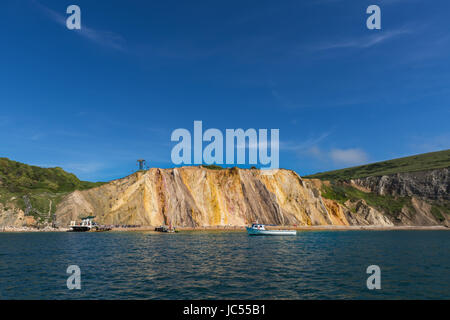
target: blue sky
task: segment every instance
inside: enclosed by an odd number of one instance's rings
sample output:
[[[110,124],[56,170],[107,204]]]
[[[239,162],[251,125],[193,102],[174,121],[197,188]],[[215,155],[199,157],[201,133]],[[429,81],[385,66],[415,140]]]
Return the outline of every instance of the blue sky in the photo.
[[[450,148],[450,25],[448,21],[449,1],[390,0],[218,1],[87,1],[83,0],[57,1],[5,0],[0,5],[0,34],[2,41],[0,53],[0,155],[25,163],[49,167],[59,166],[86,180],[107,180],[126,176],[136,169],[136,158],[146,158],[150,167],[172,167],[170,152],[175,143],[170,141],[171,132],[177,128],[193,129],[193,120],[202,120],[204,128],[257,128],[280,128],[280,167],[296,170],[301,175],[420,153]],[[80,5],[82,15],[82,29],[77,32],[65,28],[66,8],[72,4]],[[366,29],[366,9],[371,3],[381,6],[382,30]]]

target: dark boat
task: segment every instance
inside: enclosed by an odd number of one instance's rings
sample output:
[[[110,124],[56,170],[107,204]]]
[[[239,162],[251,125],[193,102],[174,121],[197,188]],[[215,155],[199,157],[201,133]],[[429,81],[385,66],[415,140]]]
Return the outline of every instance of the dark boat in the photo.
[[[91,230],[91,228],[86,226],[77,225],[75,226],[70,226],[71,229],[67,231],[70,232],[86,232]]]
[[[112,228],[103,226],[97,226],[92,230],[95,232],[104,232],[112,230]]]
[[[156,226],[155,231],[159,232],[170,233],[178,232],[174,229],[176,228],[174,228],[163,226],[159,226],[161,227],[157,227]]]

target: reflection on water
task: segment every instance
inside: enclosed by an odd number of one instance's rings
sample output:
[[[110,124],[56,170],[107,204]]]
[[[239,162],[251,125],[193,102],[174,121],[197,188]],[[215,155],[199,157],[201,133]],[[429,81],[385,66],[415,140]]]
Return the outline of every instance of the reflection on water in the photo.
[[[175,234],[163,234],[150,232],[68,233],[0,233],[0,299],[383,299],[425,299],[429,298],[450,299],[450,232],[442,231],[329,231],[324,232],[299,232],[296,237],[250,237],[244,232],[186,232]],[[381,266],[382,289],[370,291],[366,287],[366,267],[373,264]],[[69,265],[78,265],[81,269],[81,290],[68,290],[66,286],[67,275],[66,270]]]

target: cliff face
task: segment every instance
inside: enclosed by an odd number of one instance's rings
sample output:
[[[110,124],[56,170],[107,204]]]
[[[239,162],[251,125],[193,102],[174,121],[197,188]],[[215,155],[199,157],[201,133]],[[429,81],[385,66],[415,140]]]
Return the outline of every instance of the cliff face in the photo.
[[[218,167],[186,167],[170,169],[149,169],[106,184],[80,181],[76,176],[59,168],[43,168],[31,166],[4,158],[0,158],[0,227],[34,227],[43,228],[55,225],[65,227],[72,221],[87,215],[95,215],[97,223],[151,226],[170,224],[187,227],[204,226],[242,226],[257,220],[266,224],[307,226],[312,225],[375,225],[384,226],[403,225],[418,226],[443,225],[450,226],[450,150],[446,150],[316,174],[302,179],[294,171],[280,169],[275,175],[262,175],[258,169],[225,169]]]
[[[279,170],[275,175],[262,175],[259,170],[237,169],[212,170],[200,167],[183,167],[171,169],[153,169],[143,172],[139,172],[127,177],[96,188],[83,191],[75,191],[64,198],[57,208],[56,221],[58,225],[65,226],[72,220],[77,220],[80,216],[95,215],[97,223],[106,224],[127,224],[147,226],[154,226],[165,224],[188,227],[205,226],[242,226],[257,220],[261,223],[281,225],[375,225],[390,226],[395,224],[391,217],[361,201],[343,205],[333,200],[323,198],[321,194],[323,181],[301,179],[295,172],[288,170]],[[412,224],[410,220],[405,220],[405,224]]]
[[[415,197],[430,200],[450,200],[450,169],[447,168],[417,172],[399,173],[395,174],[357,179],[352,180],[352,183],[356,185],[381,195],[404,196]]]
[[[95,215],[97,222],[107,224],[123,224],[152,225],[170,224],[187,227],[208,226],[245,225],[255,220],[267,224],[290,225],[347,224],[345,217],[329,213],[320,195],[320,191],[308,182],[304,182],[296,173],[286,170],[280,170],[273,176],[261,175],[259,170],[226,169],[222,170],[212,170],[199,167],[184,167],[171,169],[151,169],[145,172],[138,172],[130,176],[93,189],[71,193],[58,206],[56,214],[58,224],[65,225],[83,215]]]
[[[356,179],[345,182],[330,182],[313,179],[302,179],[294,171],[280,169],[275,175],[262,175],[258,169],[230,169],[214,170],[201,167],[183,167],[171,169],[151,169],[90,189],[63,194],[26,195],[18,199],[14,195],[5,193],[0,202],[0,226],[44,226],[54,224],[63,227],[83,216],[94,215],[99,224],[155,226],[166,224],[185,227],[218,226],[243,226],[255,221],[266,224],[307,226],[312,225],[374,225],[383,226],[406,225],[450,225],[449,168],[425,172],[405,173],[386,176]],[[23,200],[24,208],[17,205],[18,200]]]
[[[21,209],[15,207],[12,203],[8,203],[4,204],[0,203],[0,226],[22,226],[32,224],[34,223],[34,219],[31,217],[26,217],[24,213]]]
[[[392,223],[399,225],[434,225],[438,224],[450,226],[450,172],[449,168],[442,168],[433,170],[391,174],[393,175],[375,176],[351,180],[349,184],[365,192],[370,192],[382,196],[389,196],[395,198],[403,197],[409,200],[409,204],[405,206],[398,212],[390,216]]]

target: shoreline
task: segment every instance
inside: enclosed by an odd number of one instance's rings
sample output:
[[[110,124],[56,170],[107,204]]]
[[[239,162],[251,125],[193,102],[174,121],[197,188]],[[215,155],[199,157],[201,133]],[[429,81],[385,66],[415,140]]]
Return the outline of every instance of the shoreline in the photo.
[[[370,226],[362,226],[358,225],[352,226],[323,225],[318,225],[316,226],[266,226],[267,230],[276,229],[304,231],[340,231],[363,230],[437,230],[450,230],[450,228],[443,226],[378,226],[374,225]],[[235,231],[246,231],[246,226],[207,226],[205,227],[176,227],[177,230],[182,231],[222,231],[226,232]],[[113,228],[112,231],[122,232],[131,231],[154,231],[154,227],[148,226],[150,227],[128,228]]]
[[[318,225],[316,226],[266,226],[267,229],[278,229],[304,231],[359,231],[363,230],[372,231],[388,231],[409,230],[413,231],[428,230],[450,230],[450,228],[445,226],[381,226],[375,225],[365,226],[357,225],[349,226],[327,225]],[[204,227],[176,227],[177,230],[183,232],[198,232],[211,231],[234,232],[245,232],[245,226],[206,226]],[[48,227],[39,229],[40,228],[26,227],[0,227],[0,233],[27,232],[65,232],[69,230],[69,228],[52,228]],[[155,227],[153,226],[143,226],[145,227],[122,228],[112,228],[111,232],[145,232],[154,231]]]

